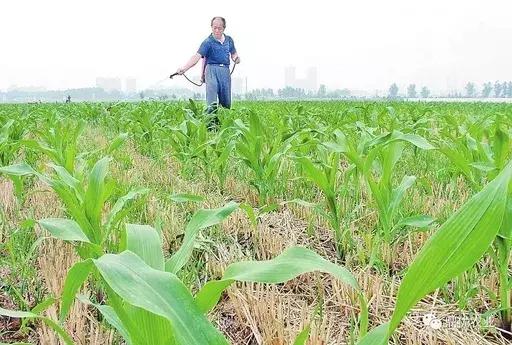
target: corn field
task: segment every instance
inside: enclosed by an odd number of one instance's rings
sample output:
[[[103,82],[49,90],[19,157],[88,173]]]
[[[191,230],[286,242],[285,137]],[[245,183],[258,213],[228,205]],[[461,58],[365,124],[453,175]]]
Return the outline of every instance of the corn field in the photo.
[[[0,344],[129,344],[133,345],[248,344],[507,344],[512,340],[511,277],[512,224],[512,104],[338,101],[334,102],[238,102],[234,110],[218,110],[219,126],[201,103],[144,101],[137,103],[10,104],[0,105]]]

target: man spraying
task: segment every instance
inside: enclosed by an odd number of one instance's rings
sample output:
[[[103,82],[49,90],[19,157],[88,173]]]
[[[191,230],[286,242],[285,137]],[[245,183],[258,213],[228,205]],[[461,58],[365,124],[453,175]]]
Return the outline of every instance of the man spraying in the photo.
[[[206,92],[207,112],[212,113],[216,111],[218,103],[225,108],[231,108],[231,79],[229,66],[230,64],[230,58],[236,64],[240,63],[240,59],[238,55],[232,38],[224,33],[226,25],[226,20],[222,17],[214,17],[211,21],[212,34],[203,41],[198,50],[183,67],[177,69],[176,73],[181,75],[195,65],[203,57],[202,75],[201,80],[206,83]]]

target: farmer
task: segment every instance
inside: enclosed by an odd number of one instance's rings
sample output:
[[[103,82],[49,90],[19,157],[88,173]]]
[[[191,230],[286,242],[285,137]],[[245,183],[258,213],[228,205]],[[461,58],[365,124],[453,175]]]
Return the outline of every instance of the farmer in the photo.
[[[198,50],[183,67],[177,69],[177,74],[183,74],[192,67],[196,65],[199,60],[203,57],[203,62],[201,80],[206,83],[206,92],[207,112],[211,113],[216,111],[217,98],[219,103],[222,107],[230,109],[231,103],[231,80],[229,67],[231,58],[236,65],[241,62],[236,50],[233,39],[229,36],[224,34],[226,24],[226,20],[222,17],[214,17],[211,21],[212,34],[203,41]]]

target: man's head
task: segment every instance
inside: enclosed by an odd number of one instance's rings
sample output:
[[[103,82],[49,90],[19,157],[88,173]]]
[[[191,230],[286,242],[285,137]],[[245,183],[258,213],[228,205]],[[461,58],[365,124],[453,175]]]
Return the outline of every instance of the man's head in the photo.
[[[224,18],[222,17],[214,17],[211,21],[212,34],[216,39],[220,39],[221,38],[223,33],[226,26],[226,22]]]

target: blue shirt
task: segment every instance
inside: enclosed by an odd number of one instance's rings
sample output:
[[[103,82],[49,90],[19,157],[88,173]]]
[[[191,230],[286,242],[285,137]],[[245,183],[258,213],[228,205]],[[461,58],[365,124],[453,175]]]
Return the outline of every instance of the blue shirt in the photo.
[[[230,54],[236,53],[236,51],[233,39],[229,35],[224,35],[225,37],[224,43],[220,43],[219,41],[214,38],[213,34],[209,34],[211,35],[205,39],[200,46],[198,52],[201,56],[206,58],[206,64],[223,64],[229,67],[230,61]]]

